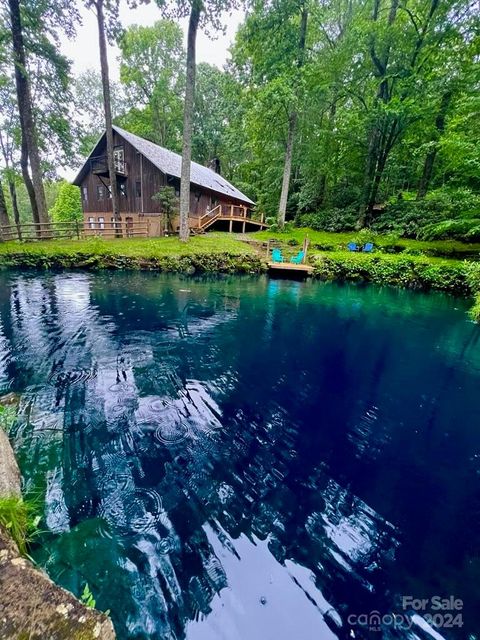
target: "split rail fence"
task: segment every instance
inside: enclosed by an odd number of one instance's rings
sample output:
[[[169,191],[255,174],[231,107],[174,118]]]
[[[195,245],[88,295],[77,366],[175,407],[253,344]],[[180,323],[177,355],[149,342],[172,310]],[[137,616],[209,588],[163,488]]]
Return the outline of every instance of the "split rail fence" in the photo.
[[[104,237],[108,239],[143,237],[149,237],[149,222],[126,221],[122,220],[108,223],[62,222],[36,223],[22,223],[18,225],[13,224],[0,226],[0,241],[10,241],[14,240],[29,241],[56,239],[82,239],[92,237]]]

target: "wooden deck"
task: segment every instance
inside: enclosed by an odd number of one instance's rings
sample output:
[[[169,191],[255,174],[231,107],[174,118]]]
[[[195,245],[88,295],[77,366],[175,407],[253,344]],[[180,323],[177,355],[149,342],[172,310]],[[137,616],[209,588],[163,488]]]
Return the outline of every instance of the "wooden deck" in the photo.
[[[258,220],[252,219],[246,206],[232,205],[224,205],[220,204],[212,210],[208,212],[203,216],[189,219],[189,225],[192,233],[202,233],[206,231],[217,222],[227,222],[229,231],[233,232],[235,223],[238,231],[245,233],[247,228],[258,230],[266,229],[269,226],[262,220]]]
[[[272,272],[278,275],[282,274],[287,276],[290,274],[303,274],[306,276],[310,275],[313,271],[313,267],[309,265],[303,264],[299,264],[284,262],[268,262],[268,268],[269,272]]]

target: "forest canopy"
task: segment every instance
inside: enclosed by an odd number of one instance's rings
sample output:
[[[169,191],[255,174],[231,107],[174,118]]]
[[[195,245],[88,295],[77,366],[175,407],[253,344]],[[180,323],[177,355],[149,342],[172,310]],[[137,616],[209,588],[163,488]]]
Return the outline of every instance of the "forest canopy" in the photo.
[[[224,175],[257,203],[257,208],[273,223],[294,220],[299,224],[334,231],[368,226],[379,231],[428,238],[480,239],[480,20],[477,2],[469,0],[251,0],[245,3],[245,17],[232,44],[229,59],[222,69],[202,62],[197,64],[192,139],[192,159],[206,165],[216,162]],[[22,0],[18,5],[23,19],[26,69],[34,99],[33,118],[48,211],[53,205],[50,193],[60,191],[63,201],[55,211],[64,210],[66,189],[57,185],[61,167],[76,168],[104,129],[102,79],[95,69],[74,78],[69,61],[59,52],[60,33],[73,38],[80,18],[69,2],[55,0],[45,3]],[[107,14],[109,39],[116,41],[120,54],[120,82],[110,82],[113,123],[181,153],[186,59],[182,31],[175,21],[184,3],[171,3],[153,25],[122,27],[115,12]],[[2,1],[0,19],[0,123],[1,187],[6,205],[6,217],[16,214],[25,221],[36,217],[28,202],[21,122],[12,53],[11,6],[16,0]],[[208,27],[212,31],[221,26],[216,20]]]

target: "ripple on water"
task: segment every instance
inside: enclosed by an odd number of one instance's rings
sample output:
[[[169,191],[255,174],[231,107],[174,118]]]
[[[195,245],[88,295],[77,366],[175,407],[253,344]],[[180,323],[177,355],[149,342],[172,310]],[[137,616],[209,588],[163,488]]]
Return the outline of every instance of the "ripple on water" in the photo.
[[[125,503],[125,512],[126,522],[128,530],[134,534],[143,533],[148,533],[156,530],[158,524],[161,520],[163,510],[161,496],[156,490],[145,488],[136,488],[133,493],[130,500]]]
[[[155,438],[161,443],[167,445],[177,445],[186,439],[188,435],[189,429],[187,422],[177,416],[177,419],[171,422],[166,422],[159,425],[155,431]]]
[[[131,384],[127,382],[121,381],[115,383],[109,387],[109,391],[113,393],[131,393],[135,391],[135,387]]]
[[[97,370],[93,368],[85,369],[59,371],[55,371],[50,374],[48,378],[48,383],[54,387],[59,388],[86,382],[97,377]]]
[[[135,488],[131,490],[122,490],[121,486],[117,486],[115,490],[104,497],[100,503],[99,512],[100,517],[104,518],[111,528],[123,537],[134,537],[140,534],[154,533],[162,519],[163,510],[161,496],[156,490],[145,488]]]

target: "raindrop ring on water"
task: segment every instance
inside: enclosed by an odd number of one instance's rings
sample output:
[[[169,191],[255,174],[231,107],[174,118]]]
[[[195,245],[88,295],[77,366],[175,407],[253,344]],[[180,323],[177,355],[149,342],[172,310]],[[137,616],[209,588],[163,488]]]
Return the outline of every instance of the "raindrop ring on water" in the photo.
[[[159,425],[155,431],[155,438],[164,445],[175,445],[185,440],[188,434],[189,428],[185,421],[178,419],[177,420],[165,422]]]

